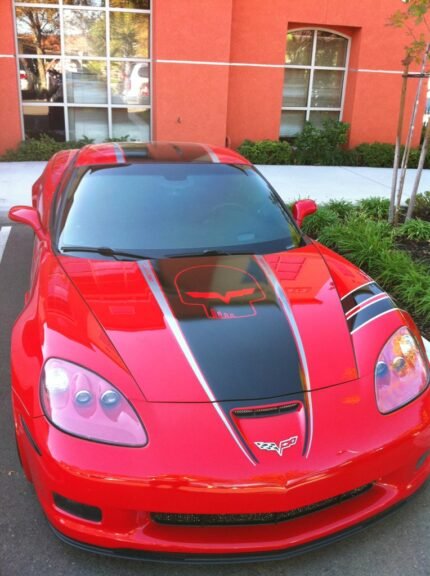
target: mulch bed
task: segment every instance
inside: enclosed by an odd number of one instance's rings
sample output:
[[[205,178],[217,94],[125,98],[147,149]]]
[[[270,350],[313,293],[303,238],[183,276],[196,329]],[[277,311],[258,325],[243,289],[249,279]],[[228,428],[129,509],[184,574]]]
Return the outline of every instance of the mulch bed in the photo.
[[[415,261],[426,265],[430,268],[430,242],[427,241],[419,242],[408,240],[403,240],[396,242],[396,247],[407,252],[411,257]]]

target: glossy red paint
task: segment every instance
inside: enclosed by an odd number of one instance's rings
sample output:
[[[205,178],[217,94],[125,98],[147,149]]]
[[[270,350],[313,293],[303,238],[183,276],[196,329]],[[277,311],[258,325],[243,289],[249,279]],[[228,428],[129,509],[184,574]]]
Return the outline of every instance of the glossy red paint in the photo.
[[[78,166],[76,167],[96,164],[100,165],[105,164],[115,164],[121,162],[125,162],[125,159],[122,153],[120,146],[116,144],[107,143],[105,144],[89,145],[82,148],[77,157],[75,165]]]
[[[176,335],[170,316],[162,307],[137,263],[56,255],[49,241],[36,238],[30,289],[25,307],[13,328],[11,365],[13,406],[18,444],[25,472],[32,481],[47,518],[59,532],[79,542],[112,549],[195,554],[245,554],[282,551],[338,533],[383,512],[412,495],[430,475],[430,459],[423,456],[430,451],[430,394],[427,390],[407,406],[385,417],[377,410],[374,388],[374,367],[384,343],[400,327],[406,325],[422,346],[422,340],[412,320],[405,312],[393,309],[350,334],[340,298],[371,280],[349,262],[314,241],[300,248],[263,257],[262,263],[272,275],[278,298],[286,301],[304,353],[310,383],[301,400],[283,400],[295,404],[294,410],[269,417],[241,418],[228,402],[211,402]],[[144,448],[126,448],[76,438],[57,429],[45,418],[39,396],[39,381],[44,363],[50,358],[61,358],[85,367],[113,384],[131,403],[145,425],[149,441]],[[213,527],[166,526],[156,522],[150,513],[243,514],[288,511],[328,499],[369,484],[373,487],[361,495],[330,508],[279,524]],[[69,514],[55,505],[53,493],[102,510],[102,521],[94,522]],[[52,163],[48,165],[35,201],[48,214],[52,196]],[[228,415],[253,458],[247,458],[220,417],[220,410]],[[260,449],[256,443],[273,442],[279,445],[295,436],[282,453]],[[310,404],[313,435],[308,453],[303,453]],[[78,164],[97,157],[99,147],[79,153]],[[268,408],[280,403],[267,397],[252,406]],[[103,147],[101,163],[110,156]],[[75,156],[61,163],[65,169]]]
[[[300,227],[306,217],[316,212],[317,210],[317,205],[313,200],[309,199],[300,200],[295,202],[292,208],[292,214],[298,225]]]
[[[41,176],[37,179],[32,188],[32,206],[37,209],[39,213],[43,228],[47,228],[49,222],[51,201],[57,188],[64,177],[68,169],[72,166],[78,154],[78,150],[65,150],[57,153],[50,159]]]

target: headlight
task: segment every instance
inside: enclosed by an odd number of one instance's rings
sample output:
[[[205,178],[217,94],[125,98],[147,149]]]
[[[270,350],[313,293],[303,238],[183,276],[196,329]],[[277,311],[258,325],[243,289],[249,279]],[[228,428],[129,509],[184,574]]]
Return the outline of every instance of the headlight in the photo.
[[[49,359],[45,364],[41,381],[41,396],[42,406],[46,416],[58,428],[73,435],[88,439],[105,443],[129,446],[143,446],[147,444],[148,439],[142,423],[131,405],[121,393],[105,380],[93,372],[72,363],[58,359]]]
[[[393,334],[385,345],[378,359],[375,370],[375,385],[377,406],[381,413],[387,414],[405,405],[415,398],[424,391],[428,384],[429,377],[427,361],[424,359],[415,339],[406,327],[402,327]]]

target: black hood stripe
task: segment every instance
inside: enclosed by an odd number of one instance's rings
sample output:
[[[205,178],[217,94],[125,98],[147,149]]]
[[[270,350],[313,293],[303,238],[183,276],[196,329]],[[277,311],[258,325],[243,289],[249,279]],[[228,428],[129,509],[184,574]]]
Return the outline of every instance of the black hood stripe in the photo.
[[[388,296],[387,297],[372,304],[366,307],[350,318],[347,321],[349,329],[352,334],[366,324],[389,311],[396,310],[396,306]]]
[[[376,295],[383,294],[384,292],[375,282],[371,282],[355,289],[342,298],[342,305],[344,313],[347,314],[357,307]]]
[[[243,448],[254,458],[231,417],[234,409],[260,405],[265,402],[298,400],[306,407],[306,423],[303,453],[308,455],[313,433],[311,413],[312,409],[307,365],[299,332],[285,294],[264,258],[244,256],[167,259],[141,263],[140,267],[189,363],[210,400],[215,403],[219,414],[237,442],[239,436]]]
[[[152,265],[149,261],[141,261],[139,264],[141,271],[160,307],[168,324],[179,344],[193,371],[215,409],[237,445],[252,464],[256,465],[256,459],[236,430],[229,419],[216,401],[211,389],[199,367],[199,366],[185,338],[178,322],[175,318],[168,301],[164,293],[154,272]]]

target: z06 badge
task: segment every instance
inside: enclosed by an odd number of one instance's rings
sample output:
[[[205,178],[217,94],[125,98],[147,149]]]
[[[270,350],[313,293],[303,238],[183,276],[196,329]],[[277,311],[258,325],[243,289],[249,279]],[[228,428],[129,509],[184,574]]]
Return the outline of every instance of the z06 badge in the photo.
[[[290,448],[295,445],[296,445],[298,440],[298,436],[293,436],[289,438],[281,441],[278,446],[275,442],[255,442],[256,445],[260,450],[275,451],[281,456],[282,456],[284,450]]]

